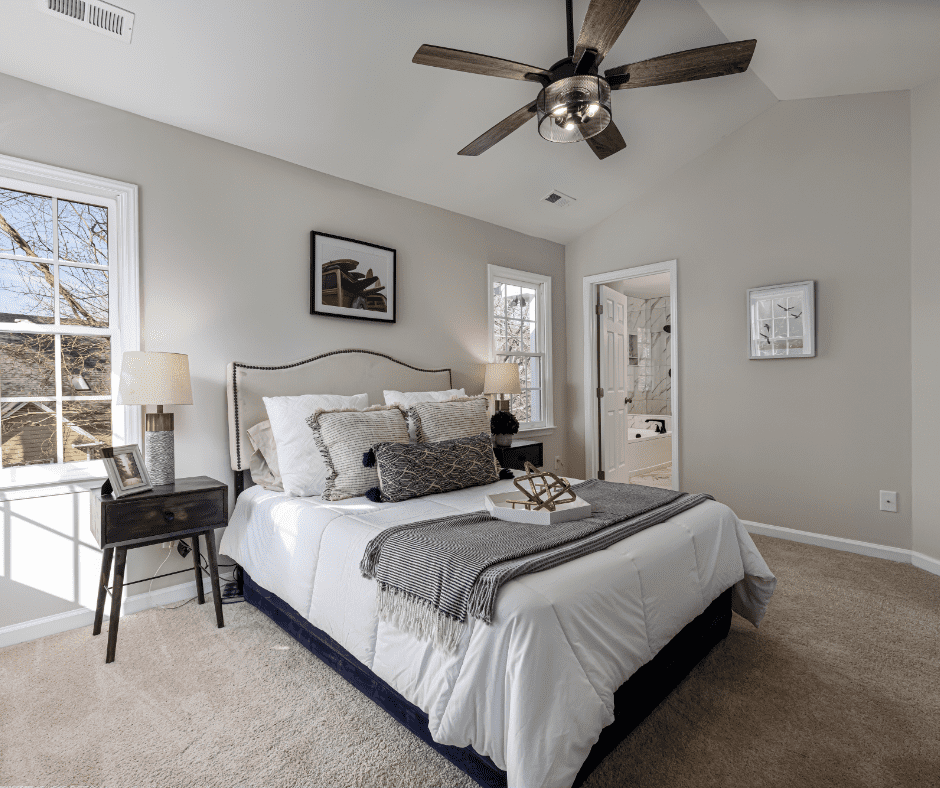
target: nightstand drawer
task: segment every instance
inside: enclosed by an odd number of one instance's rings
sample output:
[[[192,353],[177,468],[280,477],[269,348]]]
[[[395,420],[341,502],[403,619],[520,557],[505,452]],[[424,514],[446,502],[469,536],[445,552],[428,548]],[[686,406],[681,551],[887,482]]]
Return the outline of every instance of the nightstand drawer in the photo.
[[[222,525],[226,519],[226,490],[220,489],[195,494],[191,493],[172,495],[157,499],[145,499],[138,502],[122,498],[120,506],[107,506],[106,513],[105,543],[112,544],[129,540],[156,537],[163,533],[170,533],[217,524]]]

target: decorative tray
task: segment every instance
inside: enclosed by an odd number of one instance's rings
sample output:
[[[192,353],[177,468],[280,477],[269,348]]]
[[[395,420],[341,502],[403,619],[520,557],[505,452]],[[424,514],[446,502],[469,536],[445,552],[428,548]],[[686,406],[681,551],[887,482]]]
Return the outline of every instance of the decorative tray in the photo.
[[[485,495],[485,502],[487,509],[493,517],[506,521],[542,525],[547,525],[574,520],[582,519],[590,516],[592,511],[591,504],[578,497],[571,503],[557,504],[554,511],[527,509],[520,505],[513,509],[508,500],[519,500],[525,497],[517,490],[508,492]]]

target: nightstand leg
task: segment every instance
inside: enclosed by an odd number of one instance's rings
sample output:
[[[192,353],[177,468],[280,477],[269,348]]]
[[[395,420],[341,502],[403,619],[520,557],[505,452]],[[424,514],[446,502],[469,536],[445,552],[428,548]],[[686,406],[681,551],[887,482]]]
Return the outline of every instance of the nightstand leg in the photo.
[[[211,529],[205,533],[207,552],[207,556],[209,564],[211,581],[213,592],[215,609],[217,621],[217,626],[220,628],[224,627],[220,586],[219,582],[216,549],[214,539],[214,530]]]
[[[109,547],[104,549],[102,557],[102,562],[97,601],[96,611],[93,629],[93,636],[100,634],[103,620],[104,605],[107,593],[107,588],[110,578],[110,574],[114,548]]]
[[[197,534],[192,537],[193,557],[196,578],[197,596],[198,604],[204,604],[204,589],[201,563],[200,559],[199,536]]]
[[[114,661],[120,614],[120,608],[122,596],[124,575],[127,549],[119,546],[116,550],[116,559],[109,626],[106,664]]]

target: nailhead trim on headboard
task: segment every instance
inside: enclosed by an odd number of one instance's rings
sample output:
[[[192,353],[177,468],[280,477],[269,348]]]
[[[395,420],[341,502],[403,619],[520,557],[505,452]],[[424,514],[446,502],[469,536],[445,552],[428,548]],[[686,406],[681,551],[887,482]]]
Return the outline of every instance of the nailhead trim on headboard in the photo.
[[[239,432],[239,411],[238,404],[237,371],[240,368],[244,369],[273,371],[293,368],[308,363],[331,356],[351,353],[366,354],[381,357],[416,371],[433,373],[440,372],[447,372],[449,377],[449,388],[453,388],[452,372],[451,368],[435,369],[426,369],[417,367],[401,361],[386,354],[370,350],[350,349],[329,352],[286,365],[276,366],[251,365],[238,362],[233,362],[233,386],[234,418],[236,437],[236,462],[238,466],[238,471],[243,471],[241,464]]]

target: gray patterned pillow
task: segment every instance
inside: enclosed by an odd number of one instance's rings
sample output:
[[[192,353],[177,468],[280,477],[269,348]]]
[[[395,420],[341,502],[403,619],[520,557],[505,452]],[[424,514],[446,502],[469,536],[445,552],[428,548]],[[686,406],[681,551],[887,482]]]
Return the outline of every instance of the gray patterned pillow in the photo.
[[[477,435],[490,432],[488,410],[488,402],[484,396],[467,398],[457,398],[443,402],[428,402],[416,403],[408,410],[408,414],[416,426],[417,439],[419,443],[449,440]]]
[[[485,434],[431,443],[406,444],[398,443],[382,443],[374,446],[373,451],[377,468],[382,501],[398,502],[417,497],[492,483],[500,479],[499,467],[494,455],[490,435]]]
[[[375,467],[364,466],[363,457],[375,443],[383,442],[409,444],[409,436],[404,411],[396,406],[376,406],[363,411],[347,410],[326,411],[318,410],[306,420],[327,466],[327,476],[322,499],[335,501],[364,495],[378,484],[378,475]]]

